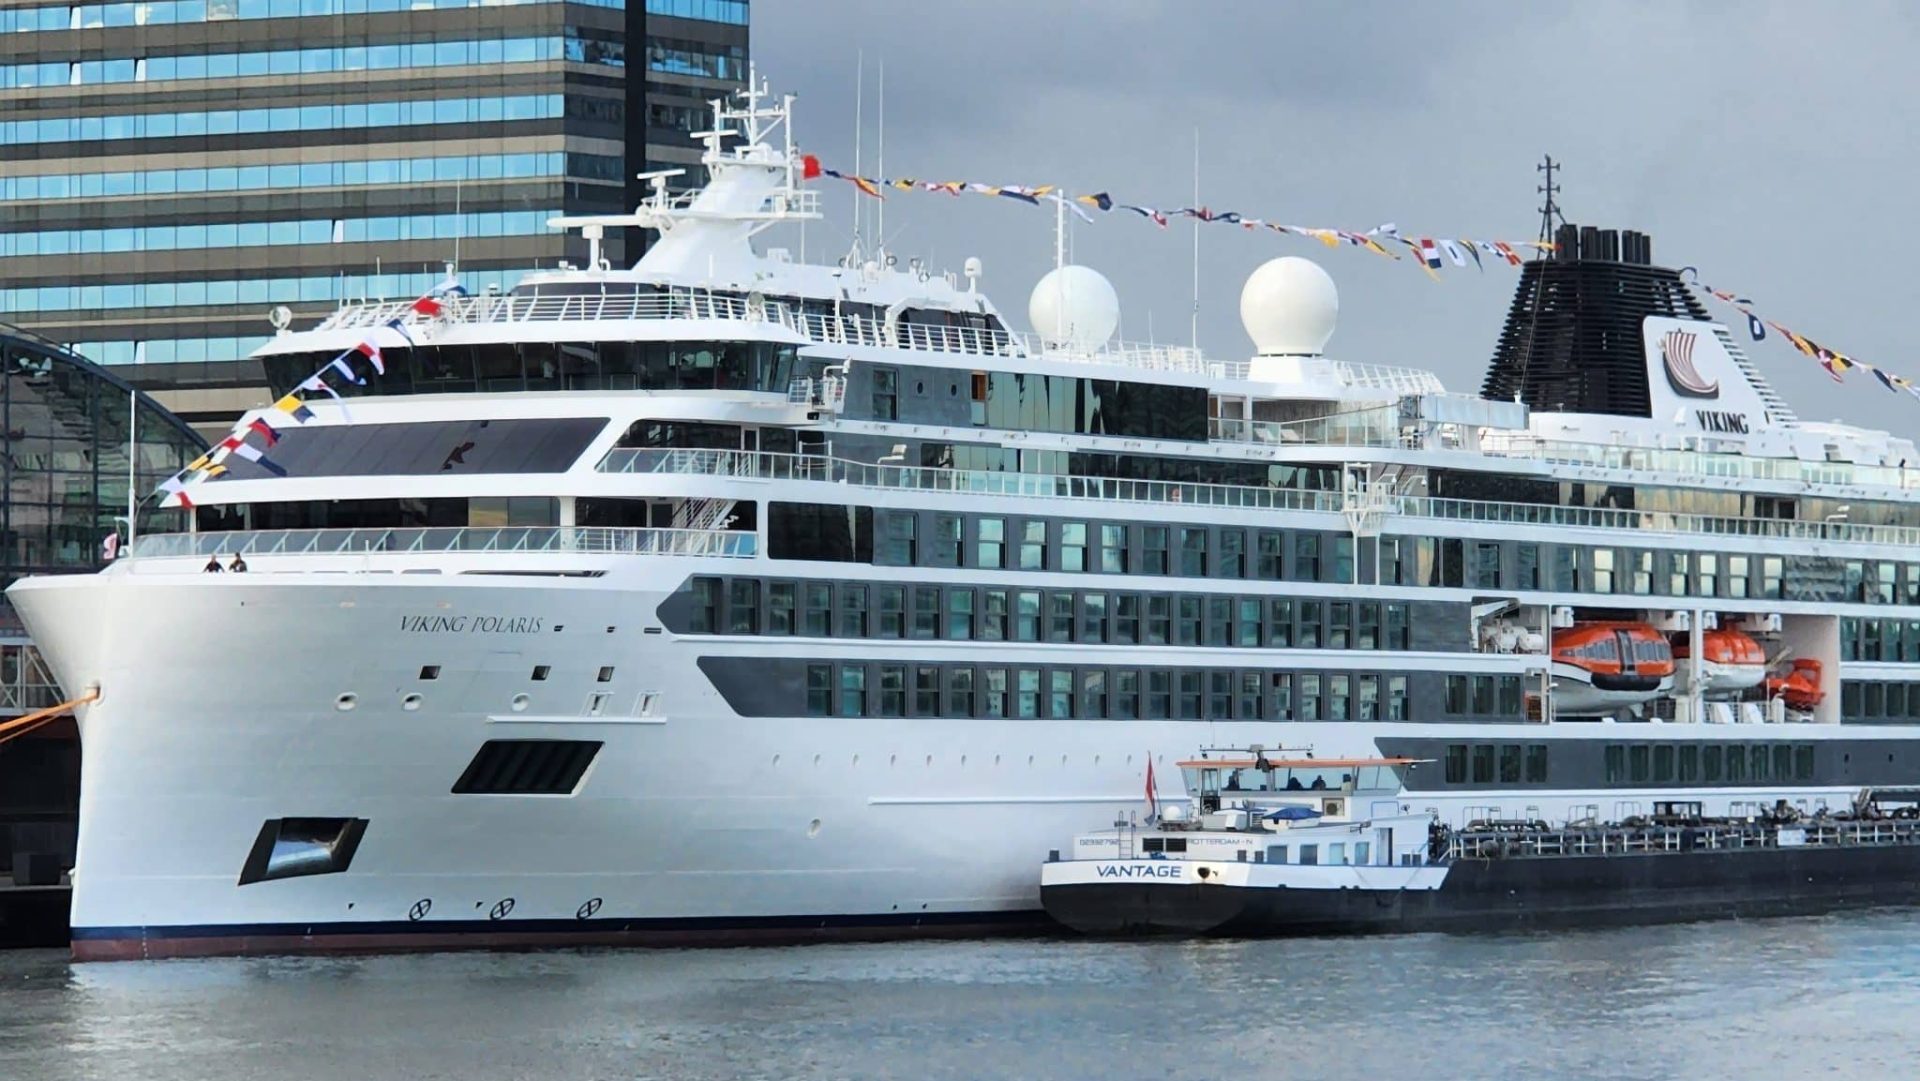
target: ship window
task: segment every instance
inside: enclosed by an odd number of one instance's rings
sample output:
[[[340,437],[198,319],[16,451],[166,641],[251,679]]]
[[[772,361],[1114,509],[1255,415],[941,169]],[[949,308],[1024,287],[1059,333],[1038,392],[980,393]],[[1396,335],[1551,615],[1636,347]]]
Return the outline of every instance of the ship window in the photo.
[[[1525,771],[1525,783],[1542,784],[1548,781],[1548,746],[1544,744],[1529,744],[1526,748]]]
[[[950,640],[971,640],[974,635],[974,590],[966,587],[949,587],[946,591],[946,618],[945,637]]]
[[[1139,642],[1140,613],[1140,597],[1137,593],[1115,594],[1113,602],[1113,619],[1111,625],[1111,641],[1116,644],[1131,645]]]
[[[1747,779],[1747,768],[1748,757],[1746,748],[1741,745],[1729,745],[1726,749],[1726,780],[1730,783],[1744,783]]]
[[[1499,747],[1499,778],[1501,784],[1517,784],[1521,782],[1522,770],[1522,750],[1520,745],[1506,744]]]
[[[1007,670],[999,668],[982,669],[981,678],[981,715],[991,718],[1003,718],[1007,716],[1008,694]]]
[[[900,665],[881,665],[879,669],[878,694],[878,715],[885,717],[902,717],[906,715],[906,698],[905,667]]]
[[[860,584],[842,584],[839,588],[837,615],[839,625],[838,636],[852,638],[868,637],[868,587]]]
[[[1256,533],[1256,576],[1262,580],[1275,581],[1282,580],[1285,534],[1279,531],[1261,530]]]
[[[1074,595],[1068,591],[1048,592],[1048,602],[1047,640],[1051,642],[1072,642],[1075,624],[1075,614]]]
[[[1266,850],[1265,862],[1272,864],[1284,864],[1288,862],[1288,845],[1269,845]]]
[[[1276,648],[1286,648],[1291,645],[1293,634],[1293,606],[1290,600],[1282,598],[1272,598],[1267,601],[1267,645]]]
[[[450,791],[456,794],[568,794],[574,790],[602,746],[600,741],[564,740],[516,740],[486,740]]]
[[[1770,769],[1770,758],[1768,746],[1757,744],[1749,747],[1749,766],[1750,780],[1757,782],[1769,780],[1771,776]]]
[[[1051,719],[1066,719],[1072,717],[1073,683],[1073,671],[1065,669],[1049,670],[1048,714]]]
[[[1205,634],[1204,645],[1219,647],[1230,645],[1233,625],[1233,598],[1224,596],[1210,596],[1205,599]]]
[[[1539,547],[1535,544],[1522,543],[1516,546],[1515,557],[1516,580],[1515,587],[1519,589],[1538,589],[1540,584]]]
[[[1514,675],[1498,676],[1498,713],[1505,718],[1518,718],[1522,712],[1522,696],[1523,682],[1522,677]]]
[[[271,819],[264,822],[244,863],[237,884],[242,886],[263,881],[343,872],[348,869],[368,823],[365,818],[296,818]]]
[[[802,634],[812,637],[828,637],[831,632],[831,613],[832,591],[831,583],[819,582],[807,582],[802,585]]]
[[[1469,700],[1469,685],[1467,676],[1459,674],[1451,674],[1446,677],[1445,692],[1445,711],[1450,714],[1464,714],[1468,712]]]
[[[1650,746],[1643,744],[1630,745],[1628,754],[1629,768],[1629,778],[1632,783],[1639,784],[1647,783],[1650,777]]]
[[[1170,837],[1165,840],[1165,852],[1173,854],[1182,854],[1188,851],[1188,840],[1183,837]]]
[[[940,712],[940,669],[932,666],[916,667],[914,709],[915,715],[925,717],[938,716]]]
[[[1790,744],[1781,743],[1773,745],[1772,752],[1772,775],[1775,780],[1786,780],[1794,776],[1793,769],[1793,748]]]
[[[1294,547],[1292,572],[1289,576],[1290,580],[1311,582],[1319,580],[1320,562],[1320,536],[1316,533],[1303,532],[1294,534]]]
[[[1197,720],[1203,717],[1203,705],[1202,674],[1195,671],[1183,671],[1177,674],[1179,691],[1175,718],[1181,720]]]
[[[1472,749],[1472,781],[1476,784],[1492,784],[1495,776],[1495,747],[1489,744],[1475,744]]]
[[[1794,747],[1794,776],[1796,780],[1805,781],[1810,781],[1814,779],[1815,771],[1815,750],[1812,744],[1801,744]]]
[[[1165,576],[1169,571],[1169,528],[1164,526],[1143,526],[1141,530],[1142,563],[1142,574]]]
[[[1182,595],[1176,598],[1177,617],[1175,623],[1175,644],[1185,646],[1200,645],[1200,633],[1202,600],[1199,596]]]
[[[1107,679],[1105,671],[1101,669],[1083,669],[1080,674],[1080,716],[1087,718],[1103,718],[1107,717]]]
[[[1191,577],[1203,577],[1207,575],[1207,553],[1208,531],[1206,527],[1181,527],[1179,531],[1180,539],[1180,575]]]
[[[955,515],[936,514],[933,519],[934,525],[933,547],[930,565],[945,567],[957,567],[961,565],[961,551],[963,531],[963,518]]]
[[[598,669],[596,681],[600,683],[607,683],[612,682],[615,670],[615,666],[602,666]]]
[[[1087,570],[1087,524],[1079,522],[1067,522],[1060,525],[1061,543],[1060,570],[1070,572],[1079,572]]]
[[[776,502],[770,503],[768,519],[769,555],[775,559],[811,560],[872,563],[872,507],[840,505]]]
[[[1314,844],[1302,844],[1299,848],[1299,865],[1318,865],[1318,846]]]
[[[536,418],[298,426],[279,429],[279,439],[265,460],[272,468],[234,456],[226,463],[233,478],[441,475],[558,473],[566,471],[609,422],[602,418]]]
[[[876,367],[872,370],[872,414],[875,420],[896,420],[898,416],[898,373],[896,369],[885,367]]]
[[[1605,594],[1614,592],[1614,564],[1615,554],[1612,549],[1597,548],[1591,550],[1593,571],[1592,592]]]
[[[1744,555],[1728,555],[1727,560],[1727,571],[1725,595],[1732,598],[1746,598],[1749,594],[1749,557]]]
[[[843,665],[840,670],[838,712],[841,717],[860,717],[866,715],[865,690],[866,671],[863,665]]]
[[[1231,671],[1212,671],[1208,675],[1207,720],[1230,720],[1233,716],[1233,680]]]
[[[1139,709],[1140,675],[1137,670],[1116,670],[1113,675],[1113,703],[1112,716],[1117,719],[1136,719],[1140,716]]]
[[[917,513],[910,511],[881,511],[883,536],[875,562],[880,565],[899,566],[915,566],[918,561],[917,528],[918,520]]]
[[[1033,719],[1039,716],[1040,679],[1041,673],[1036,669],[1018,669],[1016,675],[1016,708],[1018,717],[1024,719]],[[1165,716],[1164,711],[1160,716]]]
[[[733,579],[729,584],[728,597],[728,633],[738,635],[752,635],[758,632],[758,606],[759,584],[757,579]]]
[[[1264,680],[1262,673],[1255,671],[1243,671],[1238,675],[1239,686],[1237,710],[1240,718],[1246,720],[1258,719],[1262,716],[1261,705],[1261,692]]]
[[[1352,719],[1350,689],[1351,677],[1345,674],[1333,674],[1328,677],[1328,697],[1329,711],[1326,719],[1336,721],[1348,721]]]
[[[970,717],[974,714],[974,676],[972,667],[962,665],[947,669],[947,687],[948,693],[947,716]]]
[[[438,680],[440,672],[440,665],[424,665],[420,670],[418,679],[425,681]]]
[[[1124,574],[1128,572],[1127,526],[1121,525],[1100,525],[1099,530],[1100,547],[1099,554],[1099,569],[1101,573]]]
[[[1081,615],[1079,641],[1086,643],[1104,643],[1107,639],[1107,617],[1108,603],[1106,593],[1083,593],[1080,598]]]
[[[1002,589],[985,590],[981,619],[979,625],[979,639],[987,641],[1006,641],[1009,625],[1009,592]]]
[[[1891,718],[1902,718],[1907,717],[1908,689],[1906,684],[1897,682],[1886,684],[1886,715]]]
[[[915,586],[912,590],[913,611],[912,616],[911,637],[917,639],[932,639],[936,637],[940,618],[940,589],[935,586]]]
[[[1471,712],[1477,715],[1490,715],[1496,713],[1495,694],[1495,678],[1491,675],[1476,675],[1472,677],[1473,695]]]
[[[1047,557],[1047,540],[1048,524],[1042,520],[1029,520],[1022,523],[1018,567],[1023,570],[1048,570]]]
[[[1871,682],[1863,684],[1864,703],[1860,711],[1864,716],[1872,718],[1882,717],[1886,715],[1884,695],[1884,685],[1877,682]],[[1868,659],[1877,659],[1876,656]]]
[[[1328,845],[1328,864],[1333,865],[1346,865],[1346,843],[1335,842]]]
[[[548,679],[550,674],[550,665],[537,665],[532,668],[531,679],[534,681],[544,681]]]
[[[1322,626],[1322,602],[1302,600],[1298,605],[1299,618],[1295,641],[1298,648],[1305,649],[1316,649],[1320,647],[1320,638]]]
[[[790,581],[778,581],[769,583],[767,591],[767,608],[766,628],[769,635],[790,635],[794,633],[797,594],[795,583]]]
[[[1262,628],[1261,618],[1262,604],[1258,597],[1241,597],[1234,602],[1235,613],[1235,644],[1242,647],[1257,647],[1261,646]]]
[[[1605,771],[1605,783],[1610,784],[1618,784],[1626,782],[1625,746],[1620,744],[1610,744],[1605,747],[1604,755]]]
[[[703,634],[714,633],[717,629],[719,601],[721,594],[720,579],[696,576],[691,582],[692,608],[690,615],[689,627],[690,633]]]
[[[1292,673],[1273,672],[1268,675],[1267,704],[1267,718],[1274,720],[1291,720],[1293,716],[1292,709]]]
[[[1015,594],[1014,631],[1015,640],[1027,642],[1038,641],[1040,636],[1041,601],[1041,592],[1023,589]]]
[[[1761,574],[1762,578],[1760,596],[1764,598],[1779,598],[1783,596],[1782,585],[1783,559],[1777,556],[1762,557],[1761,563],[1762,569]]]
[[[982,518],[977,521],[974,566],[983,569],[1002,569],[1004,564],[1005,520],[997,518]]]
[[[1351,648],[1352,602],[1336,601],[1329,604],[1329,617],[1327,641],[1327,647],[1335,649]]]
[[[806,670],[806,698],[807,712],[809,716],[820,717],[828,716],[831,712],[831,693],[832,685],[831,666],[824,664],[809,664]]]
[[[1477,589],[1501,589],[1501,548],[1499,542],[1477,542],[1474,546],[1474,565],[1471,585]]]
[[[1392,675],[1388,677],[1387,698],[1387,713],[1385,719],[1391,721],[1404,721],[1408,719],[1407,702],[1407,678],[1402,675]]]
[[[1694,783],[1700,779],[1700,747],[1696,745],[1684,745],[1678,748],[1678,780],[1682,783]]]
[[[1675,747],[1669,744],[1662,744],[1654,747],[1653,754],[1653,781],[1660,783],[1670,783],[1674,780],[1675,766]]]
[[[1171,715],[1171,673],[1165,670],[1152,670],[1147,673],[1147,689],[1145,716],[1150,719],[1168,719]]]
[[[1701,752],[1702,770],[1702,779],[1709,784],[1721,781],[1723,777],[1723,748],[1715,743],[1703,747]]]

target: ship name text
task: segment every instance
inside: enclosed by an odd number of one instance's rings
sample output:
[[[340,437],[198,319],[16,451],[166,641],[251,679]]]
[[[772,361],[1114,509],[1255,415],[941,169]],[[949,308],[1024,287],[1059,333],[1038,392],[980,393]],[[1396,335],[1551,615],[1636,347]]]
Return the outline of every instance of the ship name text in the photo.
[[[521,616],[415,615],[402,615],[400,625],[401,633],[424,634],[530,634],[544,630],[544,617]]]

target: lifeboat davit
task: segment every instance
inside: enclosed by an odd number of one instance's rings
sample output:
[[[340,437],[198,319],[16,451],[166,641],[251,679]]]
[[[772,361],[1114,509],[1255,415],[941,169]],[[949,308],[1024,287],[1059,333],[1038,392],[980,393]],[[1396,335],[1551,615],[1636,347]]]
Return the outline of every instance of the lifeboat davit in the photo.
[[[1602,715],[1652,700],[1671,689],[1675,668],[1672,650],[1666,638],[1650,623],[1610,622],[1585,622],[1554,633],[1552,641],[1552,663],[1555,709],[1566,715]]]
[[[1787,708],[1801,712],[1811,712],[1822,702],[1825,693],[1822,684],[1822,665],[1817,659],[1801,658],[1793,661],[1791,668],[1781,675],[1767,677],[1766,684],[1768,697],[1781,699]]]
[[[1761,644],[1749,635],[1737,629],[1719,628],[1702,631],[1702,656],[1699,667],[1701,694],[1723,694],[1744,692],[1760,685],[1767,676],[1767,656]],[[1678,667],[1684,671],[1690,658],[1690,634],[1681,633],[1674,636],[1671,644],[1672,654]]]

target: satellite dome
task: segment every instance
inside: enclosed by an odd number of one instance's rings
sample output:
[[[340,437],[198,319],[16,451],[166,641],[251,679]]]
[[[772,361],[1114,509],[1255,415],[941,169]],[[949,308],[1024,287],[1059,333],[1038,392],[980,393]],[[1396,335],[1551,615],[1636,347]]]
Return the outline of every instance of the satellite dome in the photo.
[[[1050,271],[1036,285],[1029,300],[1029,319],[1039,337],[1047,344],[1090,352],[1105,344],[1112,336],[1118,325],[1119,309],[1117,294],[1109,280],[1092,268],[1068,264]]]
[[[1339,304],[1337,288],[1328,274],[1317,264],[1305,258],[1289,256],[1272,259],[1254,270],[1243,287],[1239,308],[1244,327],[1260,356],[1320,355],[1336,326]]]

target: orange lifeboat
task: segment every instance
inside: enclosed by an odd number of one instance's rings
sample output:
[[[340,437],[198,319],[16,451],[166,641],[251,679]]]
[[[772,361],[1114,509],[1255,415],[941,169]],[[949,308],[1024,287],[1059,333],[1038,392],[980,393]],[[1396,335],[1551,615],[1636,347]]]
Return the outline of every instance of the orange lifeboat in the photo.
[[[1802,712],[1810,712],[1820,704],[1825,694],[1822,684],[1822,664],[1818,660],[1802,658],[1793,661],[1790,669],[1780,675],[1767,677],[1766,682],[1767,697],[1781,699],[1789,709]]]
[[[1672,650],[1666,638],[1650,624],[1606,621],[1582,623],[1554,633],[1552,643],[1555,709],[1565,715],[1603,715],[1653,699],[1670,690],[1675,670]]]
[[[1719,628],[1702,631],[1702,657],[1699,665],[1701,693],[1710,694],[1738,693],[1757,687],[1766,679],[1767,657],[1762,645],[1749,635],[1737,629]],[[1690,660],[1690,634],[1681,633],[1674,636],[1671,649],[1676,662]]]

